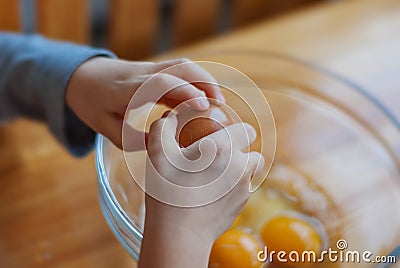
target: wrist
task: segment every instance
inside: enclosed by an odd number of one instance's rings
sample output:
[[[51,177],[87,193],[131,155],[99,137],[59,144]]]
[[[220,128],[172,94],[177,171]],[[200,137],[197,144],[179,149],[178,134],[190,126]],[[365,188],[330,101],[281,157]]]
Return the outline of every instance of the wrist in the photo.
[[[91,89],[91,85],[90,85],[92,77],[93,70],[97,63],[95,62],[101,61],[104,57],[99,56],[97,57],[93,57],[85,61],[78,66],[71,75],[65,90],[65,99],[66,103],[70,108],[74,110],[76,103],[82,102],[84,101],[79,98],[83,97],[80,95],[89,89]]]
[[[146,218],[144,235],[139,262],[139,267],[196,267],[207,267],[211,249],[214,241],[205,238],[182,225],[150,217]]]

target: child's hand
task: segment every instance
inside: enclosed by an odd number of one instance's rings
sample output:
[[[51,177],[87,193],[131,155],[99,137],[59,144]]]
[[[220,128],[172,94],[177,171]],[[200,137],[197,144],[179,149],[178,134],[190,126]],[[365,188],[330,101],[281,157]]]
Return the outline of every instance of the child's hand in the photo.
[[[177,120],[175,115],[171,114],[166,118],[160,119],[152,124],[149,134],[148,149],[149,160],[146,169],[146,218],[144,236],[138,267],[207,267],[209,254],[214,241],[228,229],[239,213],[250,196],[249,189],[251,176],[263,165],[263,157],[255,152],[246,153],[242,152],[253,142],[256,136],[254,129],[246,124],[235,124],[208,136],[186,148],[180,148],[175,139],[176,134]],[[189,187],[206,185],[218,177],[219,183],[207,189],[171,187],[169,182],[179,186],[185,186]],[[190,159],[201,159],[205,160],[191,166],[182,161],[183,154]],[[215,149],[216,153],[213,161],[209,161],[209,157]],[[210,162],[209,166],[203,169],[202,164]],[[184,169],[191,167],[196,170],[188,171]],[[199,148],[202,153],[199,157]]]
[[[131,98],[138,88],[151,76],[169,67],[179,64],[191,62],[186,59],[179,59],[157,63],[147,62],[131,62],[101,57],[96,57],[82,64],[73,74],[66,89],[66,103],[76,114],[82,120],[94,130],[101,133],[107,137],[118,147],[122,150],[122,128],[125,112]],[[198,65],[191,63],[178,68],[174,68],[174,72],[157,74],[157,78],[150,80],[154,89],[154,100],[158,100],[158,93],[166,88],[171,88],[189,81],[206,81],[214,84],[199,83],[194,85],[188,84],[179,87],[167,93],[159,102],[171,107],[193,98],[206,96],[224,101],[218,87],[214,85],[215,81],[211,75]],[[129,150],[143,150],[143,140],[147,134],[131,129],[130,137],[133,143],[129,145]],[[208,100],[204,104],[199,99],[191,104],[195,109],[202,110],[208,108]]]

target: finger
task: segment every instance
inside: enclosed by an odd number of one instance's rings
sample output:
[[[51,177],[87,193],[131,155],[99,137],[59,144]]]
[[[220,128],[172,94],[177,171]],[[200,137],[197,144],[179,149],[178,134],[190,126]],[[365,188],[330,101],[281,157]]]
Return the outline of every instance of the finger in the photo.
[[[175,137],[176,135],[177,124],[178,124],[175,114],[170,113],[164,118],[159,119],[152,123],[149,133],[148,138],[148,146],[149,154],[157,153],[161,150],[166,153],[171,153],[173,154],[178,153],[180,149]]]
[[[264,159],[262,155],[257,152],[252,152],[250,153],[243,154],[243,157],[238,165],[243,165],[243,172],[240,177],[238,182],[236,178],[233,180],[237,182],[234,187],[233,196],[240,196],[245,203],[250,196],[251,190],[251,185],[252,179],[257,172],[258,168],[262,167],[264,163]]]
[[[257,173],[261,172],[264,166],[265,162],[263,155],[258,152],[251,151],[253,152],[246,153],[248,162],[247,169],[245,176],[245,178],[248,178],[249,182]]]
[[[181,59],[176,59],[168,61],[155,64],[155,68],[158,72],[167,73],[173,75],[182,79],[194,85],[201,90],[204,91],[207,97],[213,98],[217,99],[222,102],[225,102],[225,99],[222,94],[215,78],[207,71],[198,64],[188,59],[183,58]]]
[[[242,187],[247,188],[248,193],[252,193],[257,190],[259,186],[260,186],[264,179],[265,174],[262,173],[265,163],[264,157],[259,153],[257,152],[251,152],[247,154],[248,156],[248,163],[247,167],[246,172],[243,179],[241,180],[245,181],[245,185]]]
[[[171,59],[159,62],[155,62],[152,67],[151,72],[154,73],[160,72],[170,67],[184,63],[190,61],[189,59],[183,58],[177,58],[175,59]]]
[[[135,93],[130,104],[130,108],[137,108],[148,102],[159,102],[163,103],[164,98],[170,102],[180,103],[185,102],[197,110],[202,110],[207,109],[209,105],[208,101],[205,97],[205,93],[187,82],[179,78],[169,74],[161,73],[157,73],[157,74],[150,76]]]
[[[188,149],[198,148],[199,144],[205,139],[209,139],[213,141],[218,148],[224,148],[230,145],[235,148],[231,148],[234,150],[236,149],[241,151],[245,149],[252,143],[253,143],[256,137],[256,133],[253,127],[246,123],[237,123],[228,126],[201,139],[193,143],[192,145],[188,146]]]
[[[163,98],[162,103],[168,107],[173,108],[174,108],[179,105],[184,105],[187,109],[189,106],[190,105],[182,104],[182,103],[175,100],[170,99],[166,98]]]
[[[209,102],[206,97],[204,92],[200,90],[193,86],[183,86],[170,90],[159,102],[168,105],[169,103],[171,108],[173,108],[181,103],[185,103],[190,106],[197,110],[202,111],[209,108]]]

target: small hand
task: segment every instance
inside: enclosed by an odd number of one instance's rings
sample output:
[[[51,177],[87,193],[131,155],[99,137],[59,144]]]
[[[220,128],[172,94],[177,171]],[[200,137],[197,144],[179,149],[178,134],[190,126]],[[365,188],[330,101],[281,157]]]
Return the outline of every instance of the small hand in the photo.
[[[263,165],[263,158],[259,153],[253,152],[246,153],[242,152],[255,140],[255,131],[250,125],[240,123],[229,126],[198,141],[187,148],[180,148],[175,139],[177,123],[176,117],[172,114],[153,123],[149,133],[148,151],[149,159],[146,169],[146,219],[142,246],[139,267],[207,267],[209,253],[215,240],[226,231],[233,222],[250,196],[249,189],[251,175],[257,172]],[[180,164],[181,153],[191,158],[191,154],[197,154],[199,146],[206,147],[201,150],[203,154],[209,154],[214,147],[216,151],[214,160],[209,167],[199,172],[184,171],[176,166]],[[165,179],[177,185],[202,185],[210,183],[210,178],[215,179],[217,176],[222,183],[219,187],[226,187],[228,191],[222,192],[218,189],[213,189],[192,193],[188,188],[186,194],[178,189],[170,188],[168,183],[164,183]],[[184,207],[173,204],[166,204],[163,199],[182,201],[181,196],[184,201],[197,200],[206,200],[211,197],[210,202],[199,206]],[[207,143],[211,142],[216,146],[200,145],[208,139]],[[212,197],[214,193],[225,193],[216,199]],[[227,135],[230,135],[231,143],[227,142]],[[225,169],[230,171],[224,173]]]
[[[171,107],[188,100],[205,96],[225,101],[215,80],[210,74],[198,65],[186,59],[178,59],[156,63],[150,62],[132,62],[101,57],[96,57],[82,64],[72,75],[66,89],[66,103],[76,114],[83,121],[94,130],[101,133],[107,137],[118,147],[122,150],[122,133],[123,119],[130,100],[141,85],[151,77],[150,81],[152,90],[149,99]],[[146,134],[131,128],[129,134],[131,138],[128,150],[142,150]],[[198,110],[208,109],[208,101],[202,102],[206,98],[201,98],[188,103]],[[160,92],[178,85],[182,85],[170,91],[158,100]],[[190,83],[190,81],[205,81],[210,83]],[[141,103],[137,103],[138,106],[146,104],[147,100],[143,99]],[[164,70],[173,66],[177,67]]]

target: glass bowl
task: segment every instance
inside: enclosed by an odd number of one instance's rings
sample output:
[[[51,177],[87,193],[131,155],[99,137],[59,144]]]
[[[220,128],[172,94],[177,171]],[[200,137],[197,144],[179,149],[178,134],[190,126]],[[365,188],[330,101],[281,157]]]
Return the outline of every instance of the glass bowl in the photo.
[[[311,64],[273,53],[241,51],[217,51],[204,54],[189,55],[193,60],[214,61],[229,65],[241,71],[252,79],[262,91],[269,103],[275,120],[277,140],[275,160],[270,173],[262,186],[257,193],[269,188],[286,189],[286,194],[293,198],[302,211],[319,219],[324,226],[327,234],[325,246],[337,249],[336,241],[345,241],[347,250],[370,251],[377,255],[387,255],[400,245],[400,123],[371,95],[347,79]],[[126,166],[123,153],[102,136],[98,134],[96,145],[96,162],[99,181],[99,194],[101,207],[105,217],[112,230],[123,246],[137,259],[139,254],[144,220],[144,194],[131,176]],[[237,81],[228,77],[222,77],[218,79],[221,84],[239,86]],[[353,263],[325,264],[316,267],[351,267],[359,265]],[[226,92],[228,105],[235,109],[235,100]],[[243,114],[244,122],[254,123],[251,118]],[[244,223],[252,218],[248,211],[244,216]],[[253,196],[248,203],[254,203]]]

